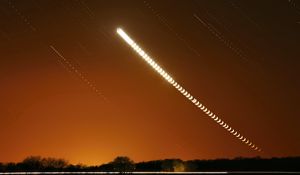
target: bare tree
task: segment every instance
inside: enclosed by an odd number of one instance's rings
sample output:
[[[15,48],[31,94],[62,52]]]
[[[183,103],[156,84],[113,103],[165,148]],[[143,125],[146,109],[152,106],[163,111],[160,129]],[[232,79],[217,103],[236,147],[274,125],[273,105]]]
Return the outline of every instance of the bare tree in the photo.
[[[116,157],[111,163],[113,166],[113,170],[119,172],[131,172],[135,170],[135,164],[129,157],[123,156],[118,156],[120,157]]]

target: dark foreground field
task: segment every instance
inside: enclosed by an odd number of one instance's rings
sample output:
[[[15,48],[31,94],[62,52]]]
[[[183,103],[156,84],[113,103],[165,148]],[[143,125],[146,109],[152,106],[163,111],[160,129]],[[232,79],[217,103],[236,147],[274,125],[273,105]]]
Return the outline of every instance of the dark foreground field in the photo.
[[[49,158],[44,158],[37,156],[31,156],[18,163],[0,163],[0,174],[117,174],[121,173],[126,174],[230,174],[245,173],[243,174],[263,173],[267,174],[272,173],[300,173],[300,157],[272,158],[267,159],[258,157],[252,158],[219,159],[211,160],[189,160],[185,161],[178,159],[168,159],[134,163],[129,157],[117,157],[111,162],[96,166],[76,165],[70,164],[63,159]]]
[[[1,174],[6,175],[25,174],[47,174],[45,175],[52,174],[58,174],[56,175],[63,174],[76,175],[81,174],[91,175],[90,174],[96,175],[115,174],[139,174],[137,175],[143,174],[147,175],[166,174],[170,175],[187,174],[299,174],[300,172],[280,171],[240,171],[226,172],[220,171],[222,172],[213,172],[208,171],[204,172],[8,172],[0,173]]]
[[[144,174],[148,175],[163,174],[168,174],[172,175],[172,174],[176,175],[181,174],[299,174],[299,172],[286,172],[276,171],[278,172],[262,171],[256,172],[255,170],[254,172],[248,171],[239,171],[237,172],[25,172],[7,173],[0,173],[1,174],[5,175],[24,174],[68,174],[72,175],[83,174],[93,174],[97,175],[110,174]]]

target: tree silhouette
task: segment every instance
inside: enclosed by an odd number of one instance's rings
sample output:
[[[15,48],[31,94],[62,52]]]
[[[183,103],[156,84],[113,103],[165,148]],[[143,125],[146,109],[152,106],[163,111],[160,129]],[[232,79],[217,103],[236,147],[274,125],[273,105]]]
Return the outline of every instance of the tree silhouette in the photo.
[[[124,156],[118,156],[120,157],[116,157],[111,163],[113,167],[113,170],[119,172],[131,172],[135,170],[135,165],[133,161],[128,157]]]
[[[32,171],[41,171],[43,169],[42,158],[39,156],[30,156],[26,158],[21,162],[21,168],[24,169]]]
[[[66,167],[67,167],[68,164],[66,160],[62,159],[50,158],[42,158],[39,156],[29,156],[22,161],[18,167],[20,166],[21,170],[22,169],[33,171],[54,171],[61,170]]]
[[[49,158],[43,158],[42,161],[43,168],[49,171],[50,170],[60,170],[66,167],[67,167],[68,163],[67,161],[63,159]]]

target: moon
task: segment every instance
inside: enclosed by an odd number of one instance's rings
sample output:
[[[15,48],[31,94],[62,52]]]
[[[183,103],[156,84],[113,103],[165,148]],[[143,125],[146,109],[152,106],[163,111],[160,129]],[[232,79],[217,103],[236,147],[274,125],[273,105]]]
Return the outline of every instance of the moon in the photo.
[[[172,78],[170,76],[166,76],[168,77],[166,78],[168,82],[170,82]]]
[[[227,130],[232,134],[237,137],[243,142],[248,144],[248,142],[250,147],[252,144],[252,148],[255,148],[255,150],[260,150],[258,147],[253,144],[247,139],[242,136],[238,131],[236,131],[223,121],[214,114],[203,105],[181,86],[162,68],[149,56],[147,54],[131,37],[124,31],[120,28],[117,28],[117,32],[126,43],[130,45],[137,54],[148,64],[166,80],[171,84],[189,100],[191,101],[199,108],[216,122]]]
[[[167,77],[167,73],[164,71],[162,75],[165,79]],[[148,61],[150,62],[149,64],[151,65],[151,62],[153,60]]]
[[[157,70],[158,66],[154,61],[152,65],[155,70],[156,68]]]
[[[138,47],[135,42],[134,44],[133,42],[132,46],[136,51],[138,48]]]

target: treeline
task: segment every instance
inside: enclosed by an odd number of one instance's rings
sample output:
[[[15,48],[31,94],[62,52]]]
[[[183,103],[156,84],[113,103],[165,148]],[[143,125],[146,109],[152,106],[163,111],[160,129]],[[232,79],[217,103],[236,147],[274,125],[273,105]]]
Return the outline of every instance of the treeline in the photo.
[[[136,171],[172,171],[170,172],[183,171],[191,172],[200,171],[295,171],[300,172],[300,157],[273,158],[267,159],[263,159],[259,157],[250,158],[246,158],[238,157],[240,158],[228,159],[202,160],[193,160],[183,161],[179,159],[175,159],[157,160],[153,161],[136,163]]]
[[[62,171],[75,172],[82,171],[121,172],[144,171],[148,171],[152,172],[156,171],[181,172],[188,171],[192,172],[199,171],[296,171],[300,172],[300,157],[273,158],[265,159],[259,157],[249,158],[222,159],[208,160],[191,160],[185,161],[178,159],[168,159],[134,163],[129,157],[118,157],[109,163],[96,166],[75,165],[69,164],[65,159],[49,158],[43,158],[39,156],[31,156],[26,158],[22,162],[16,163],[0,163],[0,172],[5,172],[38,171],[42,172],[49,171]]]

